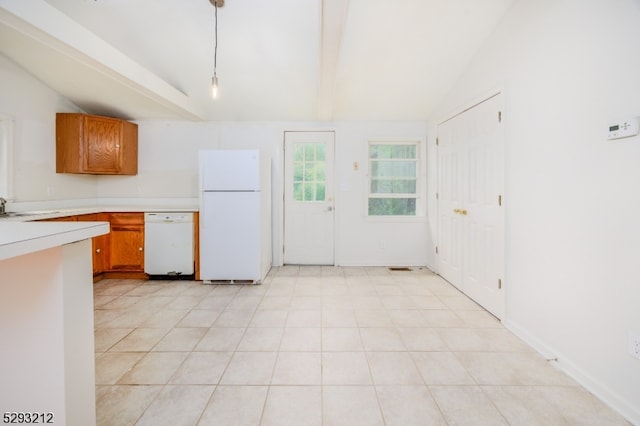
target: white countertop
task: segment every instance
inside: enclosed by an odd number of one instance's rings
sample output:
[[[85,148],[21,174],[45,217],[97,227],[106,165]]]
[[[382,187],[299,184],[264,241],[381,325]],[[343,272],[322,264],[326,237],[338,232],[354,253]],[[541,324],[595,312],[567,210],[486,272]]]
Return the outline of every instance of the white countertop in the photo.
[[[173,207],[169,208],[157,206],[101,206],[97,207],[90,207],[63,209],[44,210],[22,211],[20,216],[12,216],[0,217],[0,224],[6,222],[24,222],[78,215],[107,212],[172,212],[197,212],[198,208],[186,207]]]
[[[96,236],[109,233],[109,222],[35,222],[40,220],[58,218],[68,216],[108,212],[194,212],[198,211],[197,207],[193,207],[193,202],[182,203],[170,202],[166,200],[154,200],[158,203],[148,202],[143,205],[128,204],[90,205],[81,207],[41,209],[44,205],[35,204],[20,208],[21,215],[0,217],[0,260],[6,259]]]
[[[22,222],[16,223],[5,219],[0,222],[0,260],[6,259],[82,240],[109,233],[110,228],[108,222]]]

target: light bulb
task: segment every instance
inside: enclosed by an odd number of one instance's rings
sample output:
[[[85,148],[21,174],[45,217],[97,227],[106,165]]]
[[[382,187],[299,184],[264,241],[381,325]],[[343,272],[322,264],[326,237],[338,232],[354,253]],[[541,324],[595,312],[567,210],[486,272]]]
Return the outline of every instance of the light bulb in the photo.
[[[214,75],[212,79],[212,87],[211,85],[212,95],[213,99],[216,99],[218,95],[218,79],[216,75]]]

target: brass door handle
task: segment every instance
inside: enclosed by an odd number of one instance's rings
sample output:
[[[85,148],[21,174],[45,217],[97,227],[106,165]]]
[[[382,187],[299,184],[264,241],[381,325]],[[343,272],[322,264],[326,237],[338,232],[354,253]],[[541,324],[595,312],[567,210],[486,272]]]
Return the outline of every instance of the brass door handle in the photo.
[[[465,209],[463,209],[458,212],[462,215],[467,215],[467,210]]]
[[[461,212],[461,210],[459,209],[454,209],[453,212],[457,214],[460,214]]]

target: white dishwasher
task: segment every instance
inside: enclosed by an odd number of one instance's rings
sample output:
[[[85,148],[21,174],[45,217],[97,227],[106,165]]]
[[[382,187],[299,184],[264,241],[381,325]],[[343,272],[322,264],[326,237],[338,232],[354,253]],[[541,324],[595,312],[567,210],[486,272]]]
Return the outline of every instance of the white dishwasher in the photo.
[[[145,213],[145,254],[144,258],[145,272],[150,275],[175,276],[194,275],[194,236],[193,213],[177,212],[158,212],[156,213]]]

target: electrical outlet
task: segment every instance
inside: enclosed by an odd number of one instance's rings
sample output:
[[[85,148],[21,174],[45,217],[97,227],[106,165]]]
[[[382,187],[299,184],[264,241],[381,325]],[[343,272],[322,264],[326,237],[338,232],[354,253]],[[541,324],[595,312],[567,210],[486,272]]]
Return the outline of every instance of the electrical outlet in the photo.
[[[629,331],[628,346],[629,354],[634,357],[638,359],[640,359],[640,335],[630,332]]]

